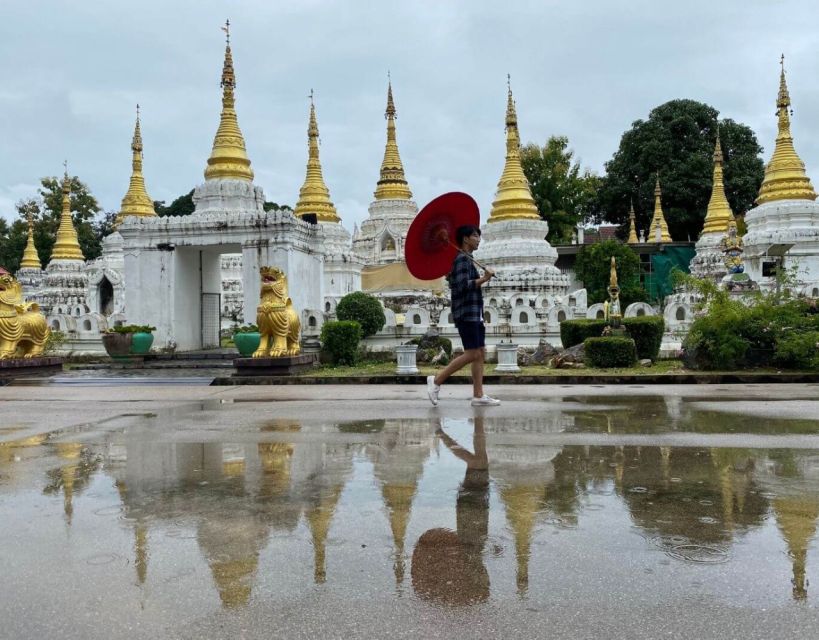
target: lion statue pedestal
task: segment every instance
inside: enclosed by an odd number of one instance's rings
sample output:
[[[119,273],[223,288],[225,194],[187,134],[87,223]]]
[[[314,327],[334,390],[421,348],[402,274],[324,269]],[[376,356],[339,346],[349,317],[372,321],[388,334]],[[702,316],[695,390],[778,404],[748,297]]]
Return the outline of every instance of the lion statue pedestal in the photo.
[[[314,356],[300,354],[300,320],[289,296],[287,278],[283,271],[275,267],[264,266],[260,268],[261,282],[260,304],[257,308],[257,324],[260,334],[260,345],[251,358],[239,358],[233,361],[238,372],[233,377],[254,376],[276,376],[289,375],[312,367],[315,361]]]

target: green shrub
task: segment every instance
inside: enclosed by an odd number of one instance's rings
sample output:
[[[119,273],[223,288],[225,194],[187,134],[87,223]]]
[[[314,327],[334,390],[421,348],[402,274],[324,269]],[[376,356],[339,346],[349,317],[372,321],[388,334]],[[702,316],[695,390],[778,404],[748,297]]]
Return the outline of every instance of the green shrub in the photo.
[[[659,354],[664,330],[664,320],[662,316],[642,316],[638,317],[623,318],[622,323],[628,332],[628,336],[634,340],[638,358],[656,360]]]
[[[359,323],[364,338],[371,336],[380,330],[386,322],[384,310],[376,297],[362,292],[356,292],[345,295],[339,302],[336,309],[336,316],[339,321],[355,321]]]
[[[136,333],[151,333],[157,328],[150,325],[142,325],[128,324],[130,325],[113,326],[106,331],[109,333],[119,333],[123,334]]]
[[[777,365],[786,368],[809,369],[819,369],[819,331],[810,331],[800,332],[790,331],[781,336],[777,341],[773,359]]]
[[[560,327],[561,341],[564,348],[568,348],[584,342],[588,337],[600,337],[604,328],[607,324],[605,320],[601,319],[575,319],[561,322]]]
[[[334,364],[345,365],[351,365],[355,364],[359,342],[363,336],[360,324],[355,321],[330,321],[323,325],[321,333],[321,342],[324,349],[331,355]]]
[[[257,325],[253,324],[248,324],[246,325],[237,326],[232,330],[232,334],[251,333],[258,333],[259,329]]]
[[[596,368],[630,367],[634,365],[637,359],[635,343],[633,339],[625,337],[592,337],[584,340],[585,358],[586,362]]]

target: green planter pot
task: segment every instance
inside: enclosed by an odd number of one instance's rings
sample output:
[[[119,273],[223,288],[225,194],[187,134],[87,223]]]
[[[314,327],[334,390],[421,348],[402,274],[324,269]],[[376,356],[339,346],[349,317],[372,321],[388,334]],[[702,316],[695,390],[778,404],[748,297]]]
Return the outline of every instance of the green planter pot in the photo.
[[[133,355],[143,355],[148,354],[153,343],[154,337],[152,333],[137,332],[132,334],[132,339],[130,349],[130,353]]]
[[[108,355],[114,358],[121,357],[127,357],[130,353],[133,334],[121,333],[104,333],[102,336],[102,341]]]
[[[246,357],[250,357],[258,349],[260,342],[260,332],[249,332],[247,333],[238,333],[234,334],[233,339],[236,347],[240,355]]]

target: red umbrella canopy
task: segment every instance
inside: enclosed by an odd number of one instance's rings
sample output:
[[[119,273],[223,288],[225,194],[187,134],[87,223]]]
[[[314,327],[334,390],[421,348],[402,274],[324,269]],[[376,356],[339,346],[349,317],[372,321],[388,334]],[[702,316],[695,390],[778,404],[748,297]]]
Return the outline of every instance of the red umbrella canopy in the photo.
[[[463,192],[452,192],[437,197],[425,206],[414,219],[407,234],[405,252],[407,267],[412,275],[423,280],[434,280],[449,272],[453,261],[459,249],[455,243],[457,229],[464,225],[479,226],[480,218],[478,205],[472,197]]]

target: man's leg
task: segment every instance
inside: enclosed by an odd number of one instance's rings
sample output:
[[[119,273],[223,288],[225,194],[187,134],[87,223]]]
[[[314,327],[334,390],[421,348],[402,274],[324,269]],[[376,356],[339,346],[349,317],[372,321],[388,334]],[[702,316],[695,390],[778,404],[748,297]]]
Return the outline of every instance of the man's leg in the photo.
[[[436,385],[441,385],[453,374],[479,357],[480,349],[469,349],[471,350],[466,350],[460,355],[455,358],[440,372],[436,375],[434,381]]]
[[[484,348],[474,350],[477,352],[477,357],[472,361],[471,368],[471,373],[473,381],[473,398],[480,398],[484,395],[483,390],[483,374],[484,370],[485,348]]]

